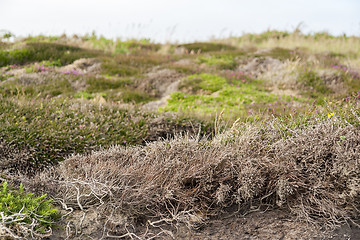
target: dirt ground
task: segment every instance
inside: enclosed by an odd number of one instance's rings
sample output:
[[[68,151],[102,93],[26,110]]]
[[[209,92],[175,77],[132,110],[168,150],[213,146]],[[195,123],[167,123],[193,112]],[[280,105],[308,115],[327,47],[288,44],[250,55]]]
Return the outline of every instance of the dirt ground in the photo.
[[[254,212],[245,216],[232,216],[232,217],[215,220],[211,220],[204,229],[198,232],[188,231],[179,231],[175,238],[178,239],[196,239],[200,240],[231,239],[261,240],[265,239],[270,240],[297,240],[301,239],[306,240],[315,239],[354,240],[360,239],[360,229],[355,227],[343,226],[339,229],[332,232],[322,232],[313,226],[289,218],[285,212],[278,210],[272,210],[274,211],[262,212]]]
[[[170,227],[166,224],[158,225],[156,228],[152,227],[147,228],[144,226],[137,228],[139,231],[130,235],[122,234],[116,234],[102,231],[106,229],[102,225],[97,216],[102,214],[93,210],[89,210],[85,216],[83,213],[73,214],[66,225],[54,231],[54,233],[49,239],[56,240],[65,239],[67,235],[70,239],[161,239],[212,240],[222,239],[227,240],[243,239],[246,240],[313,240],[327,239],[340,240],[360,240],[360,229],[352,225],[344,225],[334,231],[322,231],[318,228],[290,217],[288,213],[282,210],[256,211],[245,215],[224,213],[215,219],[209,220],[198,229],[190,229],[186,224],[180,224],[176,227]],[[119,218],[115,222],[123,222],[127,220],[126,218]],[[130,233],[132,228],[130,223],[128,227]],[[77,224],[81,221],[81,225]]]

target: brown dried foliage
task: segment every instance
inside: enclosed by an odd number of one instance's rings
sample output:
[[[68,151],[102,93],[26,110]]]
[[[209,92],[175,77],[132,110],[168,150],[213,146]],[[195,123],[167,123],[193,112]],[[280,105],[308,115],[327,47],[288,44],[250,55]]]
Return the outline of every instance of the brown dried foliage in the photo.
[[[198,140],[184,136],[169,140],[153,142],[145,146],[133,147],[125,147],[117,146],[88,155],[80,155],[72,156],[51,170],[38,176],[33,183],[33,187],[47,192],[67,206],[84,210],[94,207],[101,208],[112,217],[111,213],[118,212],[132,220],[132,222],[152,226],[160,222],[171,224],[182,222],[193,228],[201,226],[207,218],[215,215],[229,206],[237,205],[240,212],[245,213],[252,206],[264,206],[289,210],[301,220],[333,227],[348,221],[356,222],[359,218],[360,188],[359,162],[360,158],[360,127],[338,124],[331,119],[327,122],[321,121],[312,123],[304,129],[292,130],[292,136],[286,135],[285,127],[275,120],[262,126],[237,124],[230,130],[210,140]],[[119,234],[125,234],[126,230],[109,230],[105,225],[109,226],[109,219],[105,224],[104,231]]]

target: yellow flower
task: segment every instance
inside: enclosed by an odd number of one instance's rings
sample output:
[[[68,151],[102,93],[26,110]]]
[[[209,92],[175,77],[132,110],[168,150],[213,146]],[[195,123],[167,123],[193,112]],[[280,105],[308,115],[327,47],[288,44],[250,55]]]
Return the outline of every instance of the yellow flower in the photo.
[[[333,113],[328,113],[328,118],[331,118],[334,114],[335,116],[335,112],[331,112]]]

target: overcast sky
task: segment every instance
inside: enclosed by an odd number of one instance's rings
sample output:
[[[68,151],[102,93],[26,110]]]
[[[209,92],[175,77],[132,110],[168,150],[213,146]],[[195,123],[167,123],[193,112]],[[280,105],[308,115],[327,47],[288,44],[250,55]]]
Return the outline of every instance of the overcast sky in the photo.
[[[306,32],[326,31],[336,35],[343,34],[360,36],[360,0],[223,0],[95,0],[0,0],[0,30],[8,30],[18,36],[36,35],[40,34],[51,35],[60,35],[64,33],[71,35],[75,33],[81,35],[95,31],[97,35],[101,34],[109,38],[149,38],[157,42],[174,41],[181,42],[199,40],[206,40],[212,37],[220,37],[237,36],[243,33],[256,33],[271,29],[292,31],[299,23],[303,21],[302,30]]]

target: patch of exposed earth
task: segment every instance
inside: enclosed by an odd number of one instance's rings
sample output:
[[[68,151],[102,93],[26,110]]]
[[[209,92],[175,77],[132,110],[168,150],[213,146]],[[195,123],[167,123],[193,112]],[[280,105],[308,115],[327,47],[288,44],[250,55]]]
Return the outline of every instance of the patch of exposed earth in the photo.
[[[150,96],[155,97],[161,99],[154,101],[152,101],[142,106],[143,109],[148,110],[156,110],[160,107],[166,105],[170,94],[178,90],[178,85],[180,81],[185,75],[177,72],[177,71],[169,69],[161,69],[158,67],[156,67],[143,78],[135,80],[137,87],[140,91],[147,92]]]
[[[177,232],[175,239],[205,239],[209,240],[222,239],[229,239],[265,240],[296,240],[301,239],[305,240],[330,239],[343,240],[347,239],[356,240],[360,239],[360,229],[355,227],[343,226],[341,228],[331,232],[325,232],[314,226],[303,222],[298,221],[290,217],[286,212],[279,210],[271,210],[273,211],[261,212],[254,212],[244,216],[234,216],[226,218],[226,217],[210,221],[205,228],[198,232],[185,230]]]
[[[43,84],[49,81],[49,79],[55,80],[58,79],[71,78],[71,76],[81,76],[86,74],[90,74],[95,75],[99,74],[101,69],[101,64],[99,60],[94,58],[83,58],[75,61],[71,64],[61,67],[47,68],[43,71],[35,72],[27,72],[25,67],[16,68],[8,70],[6,68],[0,69],[4,72],[9,76],[5,81],[0,82],[0,85],[10,82],[15,81],[20,84],[25,85],[36,85]],[[85,77],[81,77],[77,79],[69,81],[71,86],[74,90],[79,91],[86,89],[87,86]],[[37,66],[36,62],[34,65]]]
[[[83,239],[114,239],[118,238],[125,239],[163,239],[214,240],[221,239],[274,240],[296,240],[300,239],[307,240],[334,239],[333,240],[360,240],[360,229],[352,225],[345,225],[333,231],[321,231],[319,228],[297,220],[290,217],[285,211],[277,210],[273,210],[264,212],[258,211],[250,213],[244,216],[240,215],[233,215],[225,214],[216,219],[209,220],[198,229],[194,229],[185,224],[181,223],[172,226],[165,224],[149,224],[150,221],[136,222],[118,214],[108,218],[100,211],[92,209],[81,211],[76,211],[67,217],[65,226],[56,229],[50,239],[56,240],[65,238],[78,240]]]
[[[267,72],[271,71],[275,71],[281,68],[282,68],[283,62],[280,61],[280,60],[269,57],[254,57],[256,58],[251,58],[242,60],[239,65],[238,70],[243,72],[253,77],[258,78],[264,73]]]
[[[76,71],[77,73],[84,74],[89,74],[87,73],[95,74],[99,73],[101,69],[101,64],[99,60],[94,58],[82,58],[75,61],[71,64],[67,65],[63,67],[58,68],[58,71],[67,73],[69,72]]]
[[[268,86],[269,89],[273,94],[300,97],[300,92],[298,91],[297,80],[298,75],[296,69],[298,63],[288,61],[284,62],[274,58],[270,57],[257,57],[253,58],[243,59],[240,63],[238,70],[241,71],[250,76],[259,79],[264,80]]]

